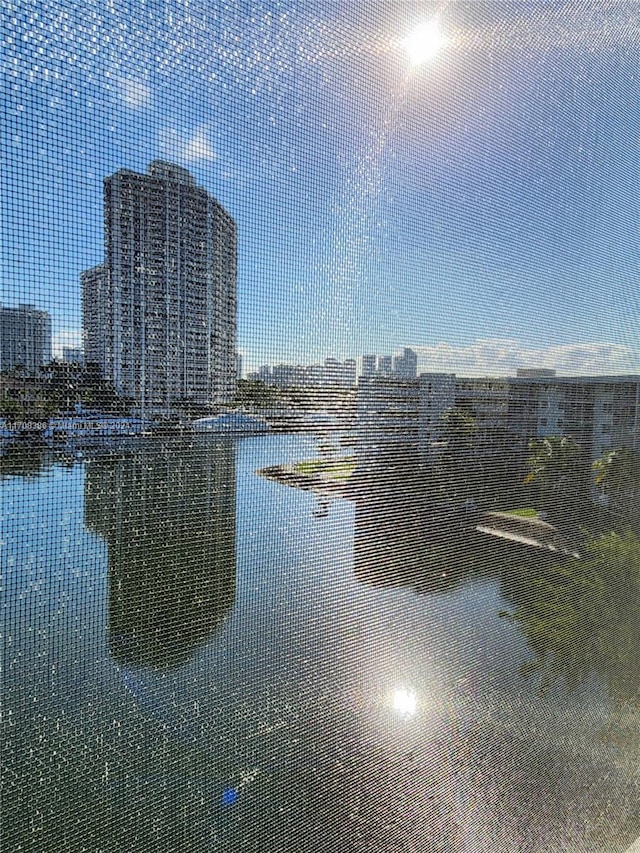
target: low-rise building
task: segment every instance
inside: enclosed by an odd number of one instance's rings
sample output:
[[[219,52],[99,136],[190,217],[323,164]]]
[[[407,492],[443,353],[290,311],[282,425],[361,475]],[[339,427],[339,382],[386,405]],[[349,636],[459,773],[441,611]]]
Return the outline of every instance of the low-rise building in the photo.
[[[422,374],[414,379],[402,379],[396,376],[360,376],[357,394],[357,419],[360,453],[370,458],[393,447],[396,453],[418,453],[424,463],[435,456],[443,427],[442,416],[448,409],[457,408],[474,419],[476,431],[476,442],[480,451],[490,454],[508,445],[524,447],[529,440],[554,435],[570,435],[577,441],[589,459],[594,460],[610,449],[618,447],[640,450],[640,376],[555,377],[546,371],[541,374],[502,378],[456,378],[454,374]]]
[[[358,453],[361,460],[373,460],[377,457],[392,454],[418,454],[422,461],[427,461],[436,451],[444,412],[455,404],[455,374],[422,374],[415,379],[403,379],[396,376],[361,376],[358,386],[357,400]]]
[[[640,376],[617,376],[571,377],[518,377],[509,379],[508,424],[513,432],[527,439],[542,438],[553,435],[571,435],[593,460],[607,450],[618,447],[640,450]]]
[[[248,375],[249,380],[258,380],[280,389],[328,387],[353,388],[356,384],[356,361],[349,359],[343,362],[333,358],[326,358],[324,364],[305,365],[277,364],[272,368],[267,365],[259,367],[257,371]]]

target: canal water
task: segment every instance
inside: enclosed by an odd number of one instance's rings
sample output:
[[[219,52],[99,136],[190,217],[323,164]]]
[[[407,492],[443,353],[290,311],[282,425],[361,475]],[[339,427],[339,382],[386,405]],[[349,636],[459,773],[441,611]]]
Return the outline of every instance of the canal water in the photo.
[[[555,622],[509,618],[531,600],[535,567],[521,549],[496,551],[491,541],[462,543],[447,531],[446,519],[418,511],[408,495],[360,495],[359,500],[327,499],[262,478],[256,469],[316,456],[316,440],[302,436],[268,435],[235,439],[149,440],[136,446],[63,454],[34,450],[3,455],[1,490],[4,644],[3,697],[3,851],[470,851],[623,851],[640,833],[640,722],[637,654],[614,647],[615,673],[594,665],[592,648],[576,642],[571,660],[557,662],[551,679],[536,664],[553,658]],[[624,624],[606,637],[609,646],[625,635]],[[581,612],[572,610],[565,627],[569,632]]]

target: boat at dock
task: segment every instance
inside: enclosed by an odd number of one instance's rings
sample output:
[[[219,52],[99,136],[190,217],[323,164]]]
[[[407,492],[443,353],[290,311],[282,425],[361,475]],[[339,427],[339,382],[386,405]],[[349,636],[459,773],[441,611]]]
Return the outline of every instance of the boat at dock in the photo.
[[[207,433],[211,432],[220,433],[244,433],[248,434],[266,432],[271,428],[265,419],[240,412],[228,412],[213,416],[200,418],[192,422],[190,426],[194,431]]]

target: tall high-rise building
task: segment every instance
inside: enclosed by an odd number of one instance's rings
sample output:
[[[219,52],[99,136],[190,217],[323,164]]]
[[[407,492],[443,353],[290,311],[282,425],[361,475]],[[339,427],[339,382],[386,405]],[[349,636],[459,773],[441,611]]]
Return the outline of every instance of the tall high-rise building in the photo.
[[[80,347],[63,347],[62,352],[62,359],[64,362],[82,365],[84,364],[84,350]]]
[[[378,374],[384,376],[388,376],[392,374],[393,370],[393,363],[392,356],[385,355],[381,355],[378,359]]]
[[[375,375],[377,366],[377,355],[373,354],[366,354],[362,356],[362,371],[361,375],[366,376],[371,376]]]
[[[0,306],[0,370],[9,370],[20,366],[31,374],[38,373],[43,366],[49,364],[52,358],[52,343],[51,320],[49,313],[30,305],[23,304],[13,307]]]
[[[113,367],[113,306],[109,285],[110,279],[107,264],[101,264],[80,273],[82,299],[84,351],[86,364],[99,365],[105,376],[111,376]]]
[[[82,274],[86,362],[97,361],[120,395],[135,399],[144,411],[169,411],[177,404],[188,401],[204,404],[224,403],[232,397],[236,382],[236,279],[237,257],[235,222],[215,198],[196,184],[190,172],[176,165],[158,160],[151,163],[145,175],[122,169],[104,180],[105,263]]]
[[[416,377],[417,373],[417,354],[412,350],[408,348],[404,348],[402,355],[396,356],[393,362],[393,371],[396,376],[405,379],[411,379]]]

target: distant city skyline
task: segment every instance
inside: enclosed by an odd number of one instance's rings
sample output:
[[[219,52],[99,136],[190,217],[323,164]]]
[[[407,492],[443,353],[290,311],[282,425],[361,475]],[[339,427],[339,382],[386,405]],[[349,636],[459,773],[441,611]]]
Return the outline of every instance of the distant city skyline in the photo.
[[[0,299],[7,304],[32,303],[52,314],[54,354],[81,343],[79,274],[100,259],[103,233],[101,179],[124,166],[138,173],[159,156],[182,164],[224,205],[240,226],[238,340],[246,373],[265,363],[314,362],[411,347],[418,353],[418,369],[505,375],[519,366],[549,366],[565,373],[634,373],[640,369],[637,224],[640,108],[636,95],[638,22],[633,1],[567,4],[559,17],[548,4],[424,3],[420,17],[438,13],[448,43],[433,61],[412,69],[402,45],[417,16],[403,6],[365,17],[347,0],[328,6],[287,8],[276,14],[259,4],[249,19],[231,4],[217,10],[168,2],[156,16],[131,8],[124,19],[118,7],[71,8],[67,3],[33,4],[34,22],[20,13],[4,24],[7,80],[6,155],[2,165],[3,208]],[[597,53],[587,49],[597,29],[609,34]]]
[[[8,307],[0,304],[0,372],[20,368],[34,374],[51,361],[52,352],[51,319],[49,313],[29,304],[20,304],[16,306]]]
[[[432,372],[455,373],[460,376],[515,376],[518,369],[527,368],[543,368],[555,370],[559,375],[578,376],[640,374],[640,354],[625,345],[604,343],[565,344],[546,347],[525,347],[518,340],[478,339],[466,345],[455,346],[448,342],[441,341],[430,346],[414,345],[410,347],[418,355],[417,372]],[[264,364],[243,353],[245,367],[244,374],[253,373]],[[349,356],[359,361],[369,353],[353,353]],[[391,350],[394,356],[399,354],[405,347],[399,346]],[[269,363],[274,367],[280,361]]]
[[[472,377],[477,376],[498,377],[515,376],[518,370],[524,368],[543,368],[555,370],[560,376],[634,375],[640,373],[640,353],[625,345],[606,343],[565,344],[543,348],[525,347],[517,340],[479,339],[465,346],[455,346],[448,342],[441,341],[431,346],[411,346],[418,356],[417,372],[440,372]],[[82,330],[52,343],[52,358],[60,360],[69,360],[64,351],[82,351]],[[247,353],[239,352],[238,357],[241,368],[237,378],[245,377],[258,371],[264,365]],[[354,353],[351,357],[360,362],[368,353]],[[270,363],[270,367],[291,362],[280,360]],[[394,355],[400,352],[402,348],[394,349]]]
[[[323,364],[306,365],[281,363],[274,365],[262,365],[255,371],[247,374],[247,379],[253,381],[260,381],[275,387],[284,388],[299,386],[303,387],[324,386],[347,387],[355,386],[357,374],[357,363],[355,359],[351,359],[341,362],[333,358],[326,358]]]

